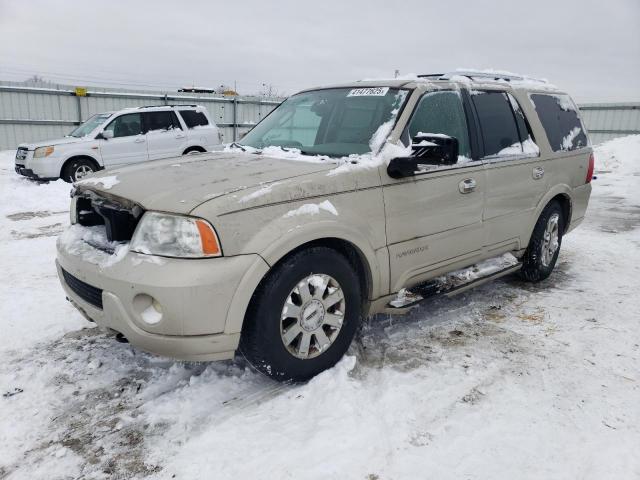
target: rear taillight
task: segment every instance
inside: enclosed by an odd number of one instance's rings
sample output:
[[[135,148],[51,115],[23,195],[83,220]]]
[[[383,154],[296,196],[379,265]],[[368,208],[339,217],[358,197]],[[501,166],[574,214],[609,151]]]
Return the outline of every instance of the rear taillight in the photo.
[[[589,162],[585,183],[590,183],[593,177],[594,169],[594,155],[592,152],[589,157]]]

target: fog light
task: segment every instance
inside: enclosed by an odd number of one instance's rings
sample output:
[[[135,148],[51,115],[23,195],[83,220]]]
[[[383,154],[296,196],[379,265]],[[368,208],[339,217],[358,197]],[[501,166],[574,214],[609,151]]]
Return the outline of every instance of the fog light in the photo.
[[[163,314],[162,308],[159,302],[152,296],[145,294],[137,294],[133,300],[133,305],[134,309],[145,323],[150,325],[154,325],[158,323],[162,320]]]

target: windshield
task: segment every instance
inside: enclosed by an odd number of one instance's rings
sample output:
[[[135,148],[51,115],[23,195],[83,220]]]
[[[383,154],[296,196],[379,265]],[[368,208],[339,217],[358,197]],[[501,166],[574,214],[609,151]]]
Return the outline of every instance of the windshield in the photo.
[[[70,136],[78,138],[83,137],[89,134],[108,119],[112,114],[108,113],[104,113],[100,114],[97,114],[91,117],[72,131],[69,135]]]
[[[390,132],[399,111],[407,95],[407,91],[385,87],[373,88],[340,88],[320,90],[301,93],[290,97],[255,127],[241,140],[241,144],[260,149],[270,146],[300,149],[303,154],[337,156],[345,156],[370,152],[372,137],[384,123],[389,125],[386,133]]]

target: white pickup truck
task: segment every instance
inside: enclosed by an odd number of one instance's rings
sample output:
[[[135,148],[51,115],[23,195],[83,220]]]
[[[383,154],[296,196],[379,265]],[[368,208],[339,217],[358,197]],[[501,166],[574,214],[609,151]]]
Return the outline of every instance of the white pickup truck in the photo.
[[[197,105],[175,105],[128,108],[119,111],[95,114],[64,138],[36,143],[18,145],[15,161],[15,169],[18,174],[37,180],[55,180],[59,178],[69,182],[74,182],[95,171],[121,165],[208,151],[221,143],[221,135],[216,125],[209,117],[205,108]]]

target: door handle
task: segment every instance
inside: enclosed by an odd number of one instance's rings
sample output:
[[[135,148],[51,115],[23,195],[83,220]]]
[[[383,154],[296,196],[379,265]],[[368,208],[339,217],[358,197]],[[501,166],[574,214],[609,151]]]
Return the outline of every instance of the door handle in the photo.
[[[472,193],[470,192],[474,191],[477,185],[476,180],[472,178],[469,178],[464,180],[459,183],[459,192],[463,194]]]
[[[145,142],[145,138],[143,137],[138,137],[137,139],[136,137],[135,143],[140,143]]]
[[[543,178],[545,172],[543,167],[537,166],[539,167],[534,167],[532,171],[532,176],[534,180],[537,180]]]
[[[180,139],[185,137],[185,135],[183,134],[178,134],[174,137],[177,139]]]

